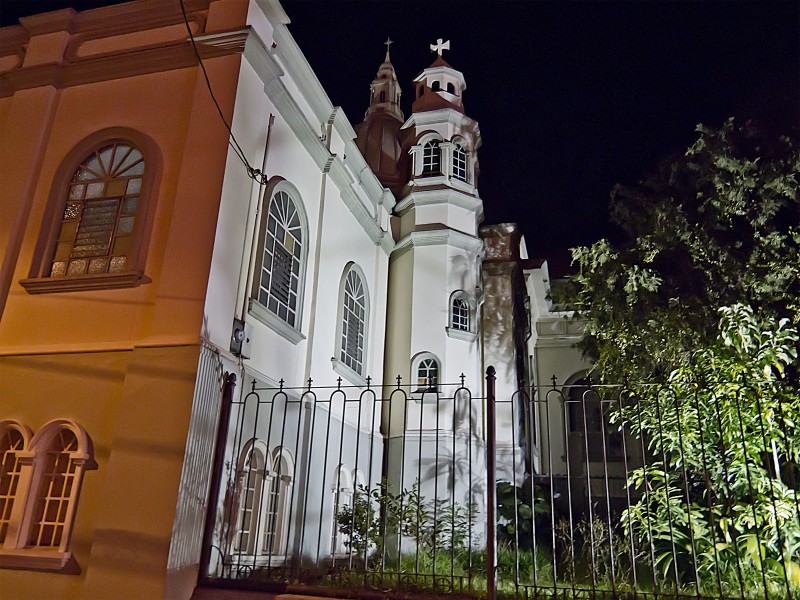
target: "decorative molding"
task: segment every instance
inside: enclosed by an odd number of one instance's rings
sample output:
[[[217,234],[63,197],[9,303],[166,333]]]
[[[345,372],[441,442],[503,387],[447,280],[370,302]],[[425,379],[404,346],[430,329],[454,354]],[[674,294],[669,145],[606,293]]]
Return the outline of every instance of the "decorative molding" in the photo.
[[[403,198],[395,207],[395,212],[400,216],[413,208],[420,206],[427,206],[443,204],[447,204],[475,212],[479,219],[483,217],[483,205],[482,200],[477,194],[477,190],[475,190],[474,195],[465,193],[461,191],[446,187],[433,190],[418,189],[418,185],[414,187],[410,193]]]
[[[477,254],[482,248],[482,241],[478,238],[469,235],[453,229],[446,228],[426,231],[416,231],[412,232],[396,243],[391,258],[395,259],[405,252],[414,247],[432,246],[441,245],[449,245]]]
[[[79,275],[68,277],[51,277],[31,278],[20,280],[20,285],[30,294],[69,292],[96,290],[106,290],[137,287],[144,283],[148,283],[152,281],[139,272],[125,272],[121,273],[110,273],[87,275]]]
[[[0,78],[0,97],[9,96],[20,90],[46,86],[64,88],[78,85],[197,66],[197,59],[189,42],[183,41],[165,43],[149,47],[131,49],[122,53],[105,54],[77,60],[66,64],[49,64],[17,69],[4,73]],[[202,60],[243,53],[248,31],[247,29],[237,29],[232,31],[215,34],[211,44],[197,44]]]

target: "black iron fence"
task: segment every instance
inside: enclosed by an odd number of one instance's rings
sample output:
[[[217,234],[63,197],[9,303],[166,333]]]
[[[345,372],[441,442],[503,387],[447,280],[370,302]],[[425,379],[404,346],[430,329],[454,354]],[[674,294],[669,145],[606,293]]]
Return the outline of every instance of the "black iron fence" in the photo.
[[[223,420],[217,478],[209,524],[206,582],[277,589],[295,585],[351,594],[364,591],[556,598],[687,597],[702,598],[792,598],[800,589],[800,504],[797,497],[798,475],[797,405],[794,394],[779,383],[673,382],[669,385],[595,385],[589,380],[523,389],[506,398],[496,397],[491,367],[482,394],[473,393],[463,383],[386,386],[303,388],[249,386],[249,392],[228,397],[229,418]]]

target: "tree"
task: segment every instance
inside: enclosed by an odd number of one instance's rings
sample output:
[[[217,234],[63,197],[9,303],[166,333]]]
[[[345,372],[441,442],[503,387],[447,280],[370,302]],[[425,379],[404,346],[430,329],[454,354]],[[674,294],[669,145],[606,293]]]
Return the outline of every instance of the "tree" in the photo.
[[[663,164],[649,177],[634,186],[616,186],[611,197],[611,218],[622,230],[626,240],[616,247],[606,240],[572,251],[581,272],[573,278],[577,315],[586,325],[581,347],[595,362],[595,372],[605,383],[620,383],[626,375],[635,383],[627,387],[628,401],[611,419],[642,441],[644,466],[627,474],[634,501],[622,518],[664,584],[697,586],[697,591],[742,594],[765,589],[781,594],[800,584],[800,502],[798,498],[800,454],[800,394],[797,352],[800,315],[800,198],[797,191],[800,160],[795,136],[771,136],[752,123],[738,125],[729,119],[718,131],[698,126],[698,139],[683,155]]]
[[[716,337],[717,310],[739,303],[752,307],[756,312],[790,320],[794,325],[800,321],[800,207],[797,181],[800,159],[795,138],[788,136],[770,136],[750,122],[740,126],[730,119],[717,131],[698,125],[699,139],[679,158],[663,163],[652,175],[634,186],[616,186],[611,196],[611,218],[622,230],[627,240],[617,248],[606,240],[573,250],[573,260],[581,268],[573,283],[577,286],[576,309],[586,325],[582,348],[596,362],[596,372],[607,380],[620,380],[625,374],[639,379],[665,376],[675,368],[687,364],[695,350],[709,346]]]

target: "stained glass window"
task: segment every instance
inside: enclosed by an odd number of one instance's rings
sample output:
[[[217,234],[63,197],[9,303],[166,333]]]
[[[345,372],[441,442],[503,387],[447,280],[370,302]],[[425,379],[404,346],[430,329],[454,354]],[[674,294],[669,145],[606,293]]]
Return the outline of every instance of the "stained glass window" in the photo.
[[[141,152],[130,144],[123,142],[114,142],[100,148],[87,157],[75,172],[70,183],[52,262],[48,275],[54,277],[121,272],[131,269],[128,256],[132,246],[132,241],[142,183],[145,172],[145,163]]]

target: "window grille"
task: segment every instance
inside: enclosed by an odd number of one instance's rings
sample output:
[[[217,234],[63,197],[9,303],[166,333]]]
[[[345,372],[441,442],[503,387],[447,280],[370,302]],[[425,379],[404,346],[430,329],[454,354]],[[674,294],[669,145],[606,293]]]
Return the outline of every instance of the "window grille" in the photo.
[[[52,548],[56,548],[60,546],[65,526],[70,502],[73,496],[73,488],[77,466],[70,454],[78,450],[78,442],[74,432],[61,428],[45,454],[44,465],[28,543],[32,546]]]
[[[441,174],[441,149],[438,142],[434,141],[429,141],[423,147],[423,156],[422,175],[436,175]]]
[[[236,551],[251,554],[255,544],[253,537],[258,520],[264,482],[263,474],[264,464],[264,456],[258,448],[251,448],[246,463],[242,470],[241,477],[241,488],[237,521],[238,528],[235,547]]]
[[[8,428],[3,433],[0,443],[0,544],[4,541],[11,518],[11,514],[19,482],[21,466],[17,453],[23,449],[24,439],[21,433],[15,429]]]
[[[464,299],[456,297],[452,299],[451,314],[451,326],[455,329],[465,331],[470,331],[470,313],[469,306]]]
[[[453,177],[466,182],[467,180],[467,155],[463,145],[456,143],[453,152]]]
[[[270,311],[291,326],[297,327],[301,265],[303,245],[302,226],[299,213],[292,198],[285,191],[278,191],[273,197],[268,210],[267,229],[265,236],[260,283],[258,293],[258,301]]]
[[[432,358],[424,358],[419,363],[417,370],[417,377],[419,389],[418,391],[429,391],[437,389],[438,373],[439,369],[438,362]]]
[[[342,314],[342,332],[340,358],[343,363],[361,376],[364,371],[364,356],[366,321],[366,296],[364,283],[358,272],[351,268],[348,273],[345,280]]]
[[[51,277],[122,272],[130,269],[128,255],[131,248],[145,165],[141,152],[130,144],[116,141],[97,150],[87,157],[75,172],[67,192],[67,199],[49,273]]]

